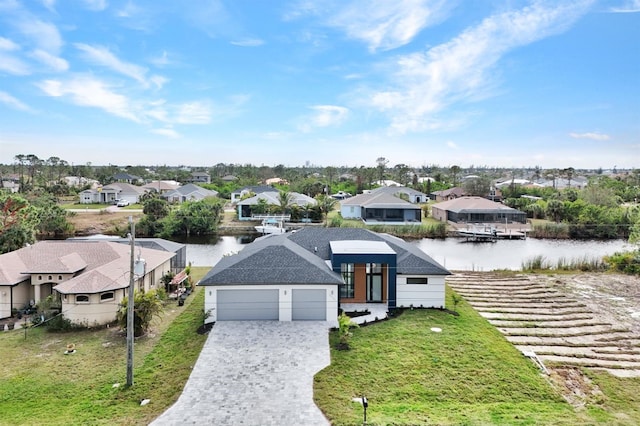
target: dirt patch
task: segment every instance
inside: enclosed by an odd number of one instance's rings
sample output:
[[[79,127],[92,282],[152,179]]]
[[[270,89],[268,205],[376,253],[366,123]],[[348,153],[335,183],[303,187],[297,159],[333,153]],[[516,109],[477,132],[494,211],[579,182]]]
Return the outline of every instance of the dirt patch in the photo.
[[[605,397],[597,385],[596,385],[586,376],[582,372],[579,368],[571,367],[558,367],[549,369],[551,381],[559,390],[566,401],[576,408],[584,407],[587,403],[591,403]]]
[[[69,222],[73,224],[76,236],[86,236],[98,234],[115,235],[121,236],[125,234],[129,228],[128,220],[131,215],[135,223],[144,215],[140,212],[133,212],[125,210],[111,211],[103,210],[99,211],[93,210],[88,210],[85,212],[75,212],[68,217]]]

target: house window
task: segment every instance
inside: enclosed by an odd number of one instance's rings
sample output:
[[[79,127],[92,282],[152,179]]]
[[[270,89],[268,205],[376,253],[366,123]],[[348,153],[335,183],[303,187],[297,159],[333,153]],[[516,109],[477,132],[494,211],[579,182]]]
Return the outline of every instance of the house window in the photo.
[[[42,281],[40,280],[42,280],[42,276],[40,274],[38,277],[38,280]]]
[[[81,295],[76,295],[75,299],[76,301],[76,303],[89,303],[89,296],[80,294]]]
[[[50,274],[48,277],[48,281],[51,281],[52,280],[52,276]]]
[[[340,298],[354,298],[354,288],[355,266],[353,263],[342,263],[341,266],[341,274],[344,281],[346,284],[340,287]]]
[[[411,278],[407,278],[406,283],[409,284],[428,284],[428,279],[425,277],[413,277]]]
[[[366,298],[367,302],[382,302],[383,290],[383,281],[382,264],[376,263],[366,263]]]
[[[58,277],[59,282],[60,281],[62,280],[62,276],[60,274]]]
[[[115,297],[114,292],[110,291],[112,292],[106,292],[101,294],[100,297],[101,302],[104,301],[109,301],[114,300]]]

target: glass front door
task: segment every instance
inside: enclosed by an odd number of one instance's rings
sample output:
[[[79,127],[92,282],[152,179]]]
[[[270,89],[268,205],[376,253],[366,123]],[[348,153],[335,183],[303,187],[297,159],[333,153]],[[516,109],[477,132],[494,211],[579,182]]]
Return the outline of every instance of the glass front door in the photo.
[[[383,291],[382,268],[382,264],[366,264],[366,274],[367,280],[366,293],[367,302],[383,302]]]

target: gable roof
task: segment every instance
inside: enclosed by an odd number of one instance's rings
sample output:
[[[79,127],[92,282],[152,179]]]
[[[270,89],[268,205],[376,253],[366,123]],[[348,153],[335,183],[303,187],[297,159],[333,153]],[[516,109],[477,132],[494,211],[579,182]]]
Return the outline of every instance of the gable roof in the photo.
[[[426,197],[425,193],[418,191],[412,188],[401,186],[389,186],[387,187],[381,187],[371,190],[371,194],[381,193],[385,193],[393,195],[400,194],[398,193],[406,194],[410,196],[422,196]]]
[[[163,197],[168,198],[176,195],[188,197],[190,195],[194,194],[198,194],[202,197],[214,197],[218,195],[218,192],[214,190],[209,190],[201,187],[192,183],[188,184],[178,188],[173,191],[167,192]]]
[[[514,212],[519,212],[519,210],[509,207],[503,204],[492,201],[481,197],[473,196],[469,196],[467,197],[463,197],[439,203],[433,205],[432,208],[437,208],[442,210],[446,210],[459,213],[471,211],[480,213],[495,212],[496,210]]]
[[[254,186],[247,186],[238,190],[231,192],[234,193],[239,194],[245,192],[252,192],[258,194],[264,192],[270,192],[277,191],[273,186],[263,185],[258,185]]]
[[[269,284],[341,284],[344,283],[339,275],[331,270],[322,259],[307,251],[303,250],[293,242],[287,239],[285,234],[280,235],[272,235],[258,239],[250,244],[237,254],[222,258],[198,284],[202,285]]]
[[[397,272],[401,274],[422,274],[447,275],[451,273],[443,267],[418,247],[399,238],[388,234],[378,233],[362,228],[315,228],[309,227],[290,234],[285,234],[285,236],[303,248],[325,260],[329,260],[331,256],[330,247],[330,241],[337,241],[357,240],[362,241],[381,241],[387,243],[397,255]]]
[[[447,275],[451,273],[425,253],[416,245],[386,234],[378,234],[362,228],[304,228],[294,233],[267,236],[259,238],[235,255],[224,257],[209,271],[199,284],[204,286],[223,285],[314,284],[343,284],[342,277],[331,270],[329,263],[331,256],[331,245],[338,250],[349,250],[355,246],[365,247],[378,253],[395,252],[397,273],[402,274],[431,275]]]
[[[267,204],[276,205],[280,205],[279,192],[272,190],[269,192],[261,192],[254,196],[238,202],[237,205],[256,205],[262,199],[266,200]],[[316,205],[317,201],[309,196],[295,192],[290,192],[291,200],[289,205],[294,205],[303,206],[311,204],[312,205]]]
[[[354,205],[369,208],[403,209],[410,209],[414,210],[420,208],[415,205],[387,192],[381,191],[379,192],[373,192],[365,194],[360,194],[344,200],[339,203],[342,205]]]

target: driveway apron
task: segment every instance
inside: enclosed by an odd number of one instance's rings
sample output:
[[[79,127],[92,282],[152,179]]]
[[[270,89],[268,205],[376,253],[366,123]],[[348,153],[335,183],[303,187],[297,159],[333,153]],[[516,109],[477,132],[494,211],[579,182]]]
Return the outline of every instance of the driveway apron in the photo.
[[[315,322],[241,321],[243,322],[219,322],[214,325],[183,391],[176,403],[150,424],[157,426],[183,424],[214,425],[302,425],[309,426],[330,424],[313,402],[313,375],[330,364],[330,357],[327,322]]]

